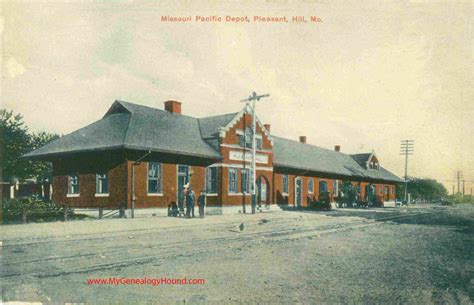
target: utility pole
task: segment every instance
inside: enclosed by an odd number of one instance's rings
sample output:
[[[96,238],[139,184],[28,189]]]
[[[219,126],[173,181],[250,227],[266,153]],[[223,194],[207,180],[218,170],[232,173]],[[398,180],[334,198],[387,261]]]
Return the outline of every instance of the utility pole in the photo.
[[[248,98],[240,101],[246,103],[246,107],[250,107],[252,114],[252,151],[251,174],[251,179],[252,183],[251,190],[251,196],[252,214],[255,214],[256,200],[256,107],[255,102],[260,100],[260,99],[265,97],[269,97],[271,95],[267,94],[259,95],[254,91]],[[244,163],[246,162],[244,158]]]
[[[408,155],[413,155],[414,151],[414,140],[402,140],[401,143],[400,149],[400,153],[401,155],[405,155],[405,181],[404,200],[407,204],[408,203],[407,198],[407,193],[408,177],[407,173],[408,165]]]
[[[457,191],[458,196],[461,195],[460,184],[463,174],[462,176],[462,171],[457,171],[457,179],[458,189],[458,193]]]
[[[464,178],[462,182],[464,182],[462,184],[463,188],[462,189],[462,194],[464,198],[465,194],[465,181]]]

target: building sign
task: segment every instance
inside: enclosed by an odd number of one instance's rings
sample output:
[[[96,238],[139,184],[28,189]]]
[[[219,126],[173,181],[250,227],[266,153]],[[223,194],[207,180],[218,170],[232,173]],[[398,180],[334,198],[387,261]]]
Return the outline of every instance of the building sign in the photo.
[[[244,152],[240,151],[230,151],[229,154],[229,159],[232,160],[240,161],[244,161]],[[262,154],[258,154],[257,152],[256,157],[256,163],[267,164],[268,162],[268,155]],[[246,152],[248,153],[245,153],[245,161],[250,162],[252,161],[252,155],[250,152]]]

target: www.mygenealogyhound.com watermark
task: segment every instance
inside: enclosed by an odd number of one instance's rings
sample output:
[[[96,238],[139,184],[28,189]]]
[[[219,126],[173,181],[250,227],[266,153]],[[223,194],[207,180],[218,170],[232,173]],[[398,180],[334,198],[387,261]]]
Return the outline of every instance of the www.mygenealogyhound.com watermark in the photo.
[[[146,277],[140,278],[111,277],[107,278],[92,278],[86,280],[87,285],[116,285],[114,286],[123,285],[147,285],[151,286],[168,285],[201,285],[205,284],[205,279],[199,278],[193,279],[185,277],[181,278],[167,278],[169,277],[153,278]]]

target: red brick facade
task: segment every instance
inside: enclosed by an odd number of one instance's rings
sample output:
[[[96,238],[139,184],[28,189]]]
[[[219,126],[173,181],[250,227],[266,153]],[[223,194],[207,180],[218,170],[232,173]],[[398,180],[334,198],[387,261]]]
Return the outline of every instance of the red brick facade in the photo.
[[[116,208],[126,204],[127,208],[131,208],[132,166],[135,167],[134,189],[136,198],[135,203],[135,208],[166,208],[172,202],[178,202],[178,163],[185,164],[193,164],[189,159],[183,159],[179,156],[165,156],[161,154],[150,154],[137,165],[133,165],[134,161],[138,159],[136,154],[132,156],[124,152],[106,155],[97,153],[92,155],[58,160],[53,162],[54,173],[53,186],[53,200],[60,204],[66,204],[72,207],[95,207]],[[196,194],[206,189],[206,167],[210,165],[217,168],[217,178],[216,185],[217,193],[208,195],[208,206],[250,206],[251,198],[249,194],[243,194],[242,185],[242,170],[250,169],[251,149],[240,146],[239,135],[245,134],[246,127],[251,127],[252,123],[251,116],[246,114],[236,118],[220,131],[219,140],[219,150],[223,159],[213,164],[195,161],[193,165],[189,165],[190,183]],[[339,195],[334,190],[334,181],[340,184],[342,180],[333,180],[338,177],[324,178],[320,176],[308,176],[308,173],[300,174],[293,172],[287,174],[273,165],[273,146],[271,138],[267,130],[258,124],[257,133],[261,140],[261,144],[257,151],[257,171],[256,176],[263,185],[259,185],[260,194],[266,194],[266,200],[262,200],[262,204],[269,204],[273,203],[294,206],[296,201],[295,187],[296,179],[301,178],[301,207],[307,207],[310,201],[318,198],[320,181],[326,181],[328,190],[335,198]],[[148,163],[152,161],[161,163],[161,194],[148,194]],[[380,184],[372,182],[376,186],[377,196],[386,201],[395,200],[395,184]],[[105,171],[108,175],[109,194],[105,195],[96,195],[96,174],[100,171]],[[73,173],[77,174],[79,182],[79,195],[68,195],[68,175]],[[231,193],[229,189],[229,172],[231,168],[235,170],[237,175],[237,190]],[[365,198],[365,188],[370,182],[360,182],[361,198]],[[288,192],[283,192],[283,177],[288,175]],[[178,104],[170,102],[169,106],[179,113]],[[313,193],[308,190],[310,180],[314,181]],[[360,183],[355,180],[354,185]]]
[[[62,205],[65,204],[72,207],[97,207],[118,208],[119,205],[126,202],[128,193],[127,182],[128,177],[126,164],[118,157],[104,160],[91,157],[86,158],[84,157],[75,159],[63,160],[53,162],[53,201]],[[109,196],[101,197],[96,196],[96,173],[100,171],[107,171],[109,182]],[[68,195],[68,176],[73,173],[78,175],[79,189],[79,195]]]
[[[340,188],[342,181],[338,179],[321,178],[316,176],[311,177],[305,176],[288,175],[288,193],[283,193],[283,176],[286,174],[276,173],[274,175],[274,196],[277,204],[295,206],[296,199],[295,188],[296,183],[295,179],[299,177],[302,179],[302,190],[301,207],[307,207],[310,200],[314,200],[318,198],[320,190],[319,187],[321,181],[325,181],[327,184],[327,189],[332,195],[332,201],[337,200],[338,192],[334,192],[335,180]],[[395,184],[388,184],[372,183],[376,188],[376,192],[377,198],[381,201],[394,201],[396,197],[395,190]],[[371,183],[365,182],[351,182],[355,186],[359,186],[361,189],[360,197],[365,199],[366,193],[365,188]],[[314,182],[313,192],[309,192],[309,182],[312,178]],[[385,195],[385,186],[387,188],[387,192]]]

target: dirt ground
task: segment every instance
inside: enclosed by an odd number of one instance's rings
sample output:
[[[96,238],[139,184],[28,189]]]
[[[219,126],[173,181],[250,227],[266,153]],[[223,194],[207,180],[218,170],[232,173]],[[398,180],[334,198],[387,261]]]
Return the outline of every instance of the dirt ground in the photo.
[[[1,226],[1,285],[3,302],[21,301],[51,303],[128,304],[249,304],[301,303],[350,304],[356,303],[373,304],[472,304],[474,297],[474,205],[460,205],[453,207],[421,205],[399,208],[359,209],[342,209],[324,212],[304,211],[288,211],[243,215],[214,216],[200,219],[157,218],[96,220]],[[170,278],[205,279],[203,285],[87,285],[87,279],[112,278]]]

